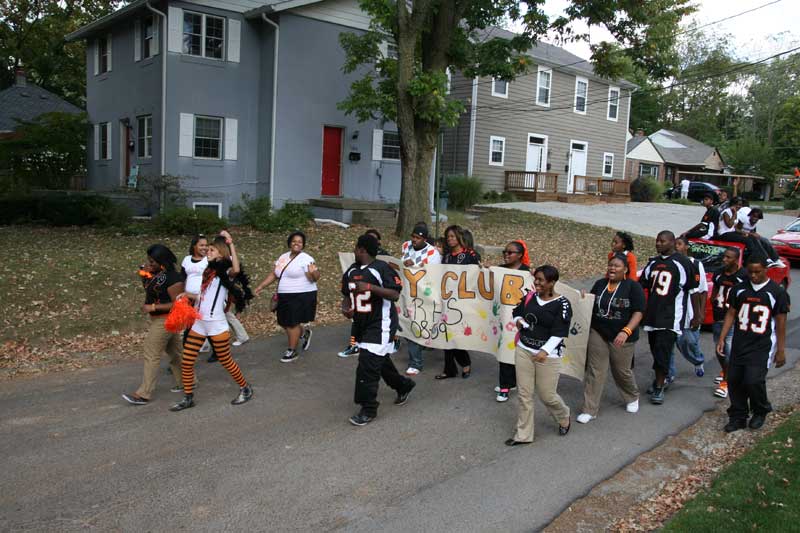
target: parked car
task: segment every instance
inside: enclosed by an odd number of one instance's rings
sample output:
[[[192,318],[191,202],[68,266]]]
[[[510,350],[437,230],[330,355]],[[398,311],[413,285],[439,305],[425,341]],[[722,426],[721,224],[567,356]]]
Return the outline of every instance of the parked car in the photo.
[[[777,234],[771,237],[770,241],[777,253],[793,261],[800,261],[800,217],[784,228],[779,230]]]
[[[702,262],[705,269],[709,288],[709,296],[706,303],[706,311],[703,325],[710,325],[714,322],[711,306],[711,296],[713,289],[712,276],[723,268],[722,257],[727,247],[735,247],[740,249],[739,265],[743,265],[744,250],[745,246],[740,243],[736,243],[699,239],[689,239],[690,245],[689,254]],[[786,257],[781,257],[786,266],[769,268],[767,272],[768,278],[787,288],[791,282],[789,262]],[[800,233],[796,233],[799,243],[800,241]],[[800,218],[797,222],[800,232]],[[776,252],[781,253],[776,246]],[[800,252],[798,248],[795,252]]]
[[[701,202],[706,193],[711,193],[714,198],[714,203],[719,203],[719,198],[720,188],[713,184],[705,182],[692,181],[689,188],[688,199],[694,202]],[[670,199],[677,199],[681,197],[681,187],[680,184],[665,192],[666,197]]]

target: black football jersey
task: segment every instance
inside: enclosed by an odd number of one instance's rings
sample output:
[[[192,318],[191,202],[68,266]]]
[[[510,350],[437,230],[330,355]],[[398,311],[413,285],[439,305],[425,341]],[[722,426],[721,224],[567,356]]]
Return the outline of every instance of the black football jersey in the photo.
[[[748,277],[746,270],[740,269],[732,274],[727,274],[723,271],[719,271],[712,276],[713,288],[711,298],[711,303],[714,321],[717,322],[723,321],[728,310],[728,300],[731,289],[735,286],[746,281]]]
[[[762,364],[766,361],[767,367],[770,367],[777,348],[777,341],[775,316],[788,313],[789,303],[786,291],[771,279],[757,292],[749,280],[734,287],[730,293],[728,303],[736,312],[736,318],[733,326],[734,330],[731,353],[731,364],[745,365],[750,364]]]
[[[668,257],[656,256],[649,261],[642,272],[639,281],[644,289],[648,290],[648,297],[642,325],[647,329],[668,329],[680,334],[686,315],[689,291],[699,286],[699,274],[692,265],[689,258],[678,253],[675,253]]]
[[[402,283],[397,272],[392,269],[387,263],[381,260],[376,260],[368,265],[361,265],[355,263],[349,267],[343,276],[341,292],[345,297],[349,297],[354,311],[351,333],[357,342],[383,345],[392,342],[398,328],[398,317],[394,302],[382,298],[376,295],[372,291],[356,292],[356,282],[361,281],[377,286],[399,291],[402,289]]]
[[[561,337],[565,338],[568,336],[573,313],[568,299],[562,295],[540,305],[534,294],[526,304],[526,297],[516,306],[512,313],[513,318],[523,318],[531,327],[520,330],[519,340],[526,346],[533,349],[540,349],[552,337]],[[562,356],[564,345],[563,340],[553,355]]]

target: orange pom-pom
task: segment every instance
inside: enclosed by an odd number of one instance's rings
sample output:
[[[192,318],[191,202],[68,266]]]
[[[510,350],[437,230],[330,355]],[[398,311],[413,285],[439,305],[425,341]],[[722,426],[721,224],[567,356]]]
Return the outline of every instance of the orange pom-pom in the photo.
[[[195,320],[199,319],[200,315],[197,311],[186,298],[181,298],[174,303],[165,321],[164,326],[167,331],[174,333],[179,333],[191,327]]]

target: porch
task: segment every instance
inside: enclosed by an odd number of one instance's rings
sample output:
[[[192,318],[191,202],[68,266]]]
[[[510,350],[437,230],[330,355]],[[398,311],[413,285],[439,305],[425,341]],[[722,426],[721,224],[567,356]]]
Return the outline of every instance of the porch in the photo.
[[[574,176],[574,182],[572,186],[572,192],[568,192],[568,178],[555,173],[547,172],[505,171],[505,191],[510,192],[521,199],[535,202],[554,201],[573,203],[622,203],[630,201],[630,182],[613,178],[582,176]]]

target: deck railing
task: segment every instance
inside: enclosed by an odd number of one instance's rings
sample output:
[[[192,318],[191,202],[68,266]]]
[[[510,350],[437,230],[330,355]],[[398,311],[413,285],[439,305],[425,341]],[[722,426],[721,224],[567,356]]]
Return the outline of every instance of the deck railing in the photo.
[[[554,173],[544,172],[510,171],[505,171],[505,190],[512,192],[535,192],[556,194],[558,191],[558,174]]]
[[[574,194],[585,194],[603,196],[629,196],[630,183],[624,180],[603,177],[575,176]]]

